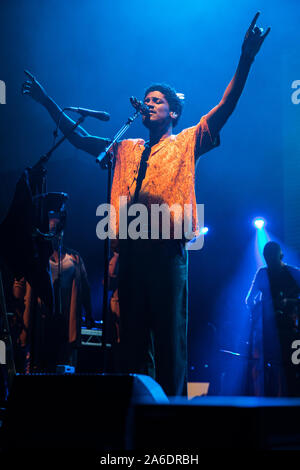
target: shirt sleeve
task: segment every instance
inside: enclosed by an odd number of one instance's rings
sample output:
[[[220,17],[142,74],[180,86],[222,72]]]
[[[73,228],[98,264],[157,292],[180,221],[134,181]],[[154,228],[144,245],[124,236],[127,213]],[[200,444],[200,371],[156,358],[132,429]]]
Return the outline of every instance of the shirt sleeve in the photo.
[[[220,138],[219,134],[213,139],[210,132],[207,121],[206,116],[203,116],[197,126],[195,126],[196,133],[195,150],[195,158],[196,160],[202,155],[206,153],[216,147],[220,146]]]
[[[112,185],[111,190],[111,204],[114,209],[118,206],[118,199],[121,192],[121,163],[120,152],[122,141],[114,144],[112,148],[112,152],[114,159],[114,169]],[[112,210],[110,218],[110,230],[113,235],[110,239],[111,246],[112,250],[117,252],[119,248],[118,244],[117,235],[118,231],[117,222],[117,214]]]
[[[196,160],[205,153],[220,145],[220,139],[219,135],[213,139],[210,132],[207,121],[206,116],[203,116],[198,124],[192,127],[187,128],[182,131],[178,134],[177,139],[181,144],[183,152],[190,154],[190,153],[194,154],[195,161]]]

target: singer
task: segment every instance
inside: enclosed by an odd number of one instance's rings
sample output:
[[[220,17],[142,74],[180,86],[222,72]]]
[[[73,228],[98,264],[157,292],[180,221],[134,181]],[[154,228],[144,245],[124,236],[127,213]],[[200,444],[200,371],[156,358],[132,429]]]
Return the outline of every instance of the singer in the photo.
[[[118,222],[119,218],[119,196],[127,196],[129,202],[145,204],[148,208],[153,204],[179,205],[190,204],[192,208],[190,219],[193,232],[197,234],[197,217],[194,185],[195,175],[195,162],[200,156],[219,145],[219,133],[236,106],[244,87],[253,61],[270,29],[263,34],[261,28],[256,27],[257,13],[252,21],[243,41],[241,55],[235,75],[227,87],[221,101],[214,108],[201,118],[198,124],[183,130],[177,135],[173,134],[173,128],[177,125],[182,112],[183,102],[172,87],[164,84],[151,85],[145,92],[144,103],[149,109],[142,114],[142,120],[149,133],[149,139],[126,139],[114,145],[115,168],[112,186],[111,203],[115,206]],[[168,396],[186,394],[187,368],[187,273],[188,259],[184,240],[173,239],[168,240],[162,239],[112,240],[112,248],[119,253],[119,284],[121,357],[120,372],[149,374],[156,379]],[[23,93],[27,94],[43,105],[63,132],[67,133],[74,123],[64,113],[61,117],[61,110],[32,75],[27,72],[28,79],[23,86]],[[90,135],[80,126],[68,140],[77,147],[97,157],[105,148],[109,140]]]

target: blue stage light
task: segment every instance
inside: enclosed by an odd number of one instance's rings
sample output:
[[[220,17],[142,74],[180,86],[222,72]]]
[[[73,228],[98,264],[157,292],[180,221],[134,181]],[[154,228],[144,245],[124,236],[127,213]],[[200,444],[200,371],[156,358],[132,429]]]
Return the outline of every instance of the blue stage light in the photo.
[[[200,233],[204,235],[208,232],[209,228],[208,230],[208,227],[202,227]]]
[[[258,217],[254,219],[253,224],[257,229],[261,229],[265,226],[266,222],[263,218],[259,217]]]

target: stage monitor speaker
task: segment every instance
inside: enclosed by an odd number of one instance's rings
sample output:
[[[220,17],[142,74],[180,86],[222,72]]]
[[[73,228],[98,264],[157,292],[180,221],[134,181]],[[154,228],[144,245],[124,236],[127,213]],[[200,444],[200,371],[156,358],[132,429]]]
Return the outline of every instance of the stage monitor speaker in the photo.
[[[129,448],[132,434],[132,414],[133,406],[137,403],[167,403],[168,399],[160,386],[148,376],[131,374],[126,375],[118,374],[72,374],[68,375],[42,374],[20,375],[15,377],[9,397],[3,427],[4,449],[70,449],[123,450]]]
[[[181,454],[191,450],[197,455],[200,449],[246,449],[257,450],[286,449],[300,450],[300,434],[299,430],[300,410],[300,398],[235,397],[222,397],[205,396],[186,401],[180,398],[170,398],[169,404],[140,404],[135,407],[135,417],[133,447],[138,453],[162,453]]]

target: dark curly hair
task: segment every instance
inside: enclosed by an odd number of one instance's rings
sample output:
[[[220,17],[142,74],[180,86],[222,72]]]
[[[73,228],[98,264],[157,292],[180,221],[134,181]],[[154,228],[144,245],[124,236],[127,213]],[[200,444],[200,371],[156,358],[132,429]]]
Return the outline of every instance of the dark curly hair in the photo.
[[[154,91],[158,91],[162,93],[166,99],[169,105],[171,111],[173,111],[178,115],[177,118],[172,120],[173,127],[176,126],[182,113],[183,107],[183,100],[178,97],[174,88],[166,84],[162,83],[154,83],[148,87],[145,91],[144,95],[144,99],[150,92]]]

